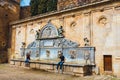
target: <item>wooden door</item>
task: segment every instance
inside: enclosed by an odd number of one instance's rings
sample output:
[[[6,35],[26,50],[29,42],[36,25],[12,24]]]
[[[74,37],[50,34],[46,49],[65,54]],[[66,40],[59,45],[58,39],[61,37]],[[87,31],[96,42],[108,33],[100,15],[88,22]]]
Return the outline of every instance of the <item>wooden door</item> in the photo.
[[[104,71],[112,71],[112,56],[110,55],[104,55]]]

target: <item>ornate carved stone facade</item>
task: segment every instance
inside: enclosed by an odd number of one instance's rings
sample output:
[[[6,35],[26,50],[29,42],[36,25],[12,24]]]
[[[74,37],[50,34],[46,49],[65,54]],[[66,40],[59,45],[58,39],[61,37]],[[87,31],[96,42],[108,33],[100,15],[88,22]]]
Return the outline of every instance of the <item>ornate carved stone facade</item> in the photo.
[[[11,44],[12,44],[11,48],[13,55],[12,53],[11,58],[20,58],[20,47],[23,45],[20,43],[24,42],[26,44],[25,47],[26,48],[30,46],[29,44],[33,42],[35,39],[36,31],[40,30],[41,31],[42,30],[50,34],[47,34],[43,33],[44,36],[42,36],[43,38],[50,37],[50,38],[55,37],[51,34],[55,33],[51,31],[51,29],[53,30],[55,28],[51,27],[50,28],[46,27],[49,19],[52,25],[53,24],[58,29],[59,29],[61,25],[64,31],[63,34],[66,39],[69,40],[66,42],[70,42],[72,41],[77,43],[80,44],[79,47],[83,47],[92,46],[96,48],[95,55],[95,63],[98,68],[99,68],[100,72],[100,74],[102,74],[106,72],[106,68],[105,64],[106,56],[112,56],[108,59],[112,61],[112,62],[109,69],[114,75],[119,76],[120,72],[120,47],[120,36],[119,38],[120,30],[120,22],[120,1],[116,1],[106,0],[105,1],[103,0],[102,2],[98,3],[97,2],[91,5],[87,5],[82,7],[80,5],[79,7],[63,11],[60,11],[48,14],[45,14],[41,16],[37,16],[30,18],[18,21],[11,23],[12,29],[12,39]],[[79,50],[72,49],[71,48],[65,51],[67,54],[68,52],[71,59],[74,59],[79,55],[75,54],[81,50],[77,49]],[[89,60],[88,60],[91,56],[89,58],[89,52],[86,51],[84,57],[89,64]],[[48,48],[47,51],[43,51],[46,53],[45,58],[46,56],[50,58],[50,56],[52,53]],[[37,51],[33,49],[33,56],[39,56],[38,53],[39,50],[37,50]],[[47,42],[43,45],[46,46],[48,45],[53,47],[52,42]],[[59,45],[60,41],[58,40],[56,40],[54,46],[61,46]],[[58,32],[54,35],[57,36],[58,36]],[[33,43],[32,47],[34,47],[35,46]],[[67,43],[65,42],[65,45],[70,43]],[[63,0],[66,2],[68,0]],[[36,45],[37,46],[39,46],[40,45]],[[64,43],[64,40],[62,40],[63,41]],[[88,0],[84,0],[86,1]]]

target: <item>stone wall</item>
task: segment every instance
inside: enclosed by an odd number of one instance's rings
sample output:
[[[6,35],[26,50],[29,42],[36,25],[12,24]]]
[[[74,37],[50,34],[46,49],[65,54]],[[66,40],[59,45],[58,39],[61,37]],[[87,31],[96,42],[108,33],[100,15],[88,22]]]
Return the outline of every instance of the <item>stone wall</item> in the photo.
[[[30,10],[30,6],[24,6],[26,7],[21,7],[20,10],[20,19],[23,19],[31,16]]]
[[[8,40],[10,39],[9,36],[10,36],[9,31],[9,22],[14,21],[19,19],[19,7],[21,6],[19,6],[19,0],[13,1],[15,0],[13,0],[9,1],[11,0],[3,0],[5,1],[0,1],[0,56],[2,56],[0,59],[1,61],[0,62],[7,62],[7,56],[8,58],[7,51],[9,45],[8,42],[9,44]],[[17,3],[16,1],[18,1]]]
[[[78,6],[78,0],[58,0],[57,6],[57,10],[63,10],[75,7],[76,6]]]
[[[45,26],[48,22],[49,21],[51,21],[52,24],[58,28],[61,26],[63,26],[65,39],[66,38],[69,39],[80,44],[80,47],[84,47],[85,44],[84,39],[84,38],[88,37],[87,38],[90,42],[89,41],[90,46],[94,46],[96,49],[95,56],[95,60],[96,66],[98,66],[100,70],[100,74],[102,74],[106,73],[104,70],[104,55],[111,55],[112,57],[112,71],[113,75],[120,76],[120,54],[119,56],[120,48],[119,50],[120,44],[120,39],[119,34],[120,34],[119,30],[120,28],[119,24],[120,25],[119,21],[120,21],[119,16],[120,18],[120,3],[119,1],[117,2],[108,2],[104,4],[94,5],[94,7],[86,7],[82,8],[80,7],[76,9],[67,10],[63,12],[56,12],[47,14],[40,16],[35,16],[24,20],[18,21],[11,23],[12,29],[12,44],[13,44],[11,48],[13,55],[12,53],[11,58],[19,58],[20,56],[20,51],[21,43],[24,42],[26,43],[26,48],[33,40],[34,42],[35,38],[36,30],[40,29]]]
[[[73,8],[80,6],[92,5],[96,3],[107,1],[111,1],[109,0],[58,0],[57,7],[58,12],[59,11]]]

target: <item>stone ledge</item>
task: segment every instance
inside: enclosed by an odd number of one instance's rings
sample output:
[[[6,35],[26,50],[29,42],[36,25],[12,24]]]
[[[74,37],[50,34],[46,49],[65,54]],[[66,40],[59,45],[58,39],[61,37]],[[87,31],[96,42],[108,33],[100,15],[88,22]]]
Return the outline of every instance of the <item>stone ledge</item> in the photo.
[[[92,64],[88,65],[90,64],[74,64],[64,63],[64,67],[65,66],[78,67],[90,66],[94,66],[96,64],[90,65]],[[57,65],[57,62],[47,62],[35,61],[30,61],[30,63],[39,64],[52,65]],[[23,60],[13,59],[9,61],[20,62],[26,62]],[[12,63],[14,62],[9,62]]]
[[[85,65],[71,64],[64,64],[63,67],[63,73],[67,74],[71,73],[70,74],[77,76],[85,76],[89,74],[87,73],[89,72],[90,74],[89,75],[92,75],[92,72],[90,72],[87,70],[89,69],[87,68],[92,69],[93,65]],[[30,61],[30,68],[41,69],[52,72],[55,72],[57,63],[53,63],[39,62],[38,61],[36,62]],[[25,66],[24,61],[25,60],[11,60],[10,63],[12,65],[14,65],[19,67],[22,66],[20,67]]]

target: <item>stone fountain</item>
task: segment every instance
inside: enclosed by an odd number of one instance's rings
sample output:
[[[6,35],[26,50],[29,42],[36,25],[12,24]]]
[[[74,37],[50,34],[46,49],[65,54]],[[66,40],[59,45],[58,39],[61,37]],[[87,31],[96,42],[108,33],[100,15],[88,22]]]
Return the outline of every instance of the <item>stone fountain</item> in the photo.
[[[94,47],[79,47],[80,44],[76,44],[78,43],[72,41],[65,38],[63,34],[64,30],[63,30],[62,26],[58,29],[52,24],[49,22],[48,24],[44,26],[41,30],[36,31],[36,40],[28,45],[27,48],[22,47],[21,50],[21,57],[24,58],[25,58],[25,55],[29,52],[31,52],[31,60],[43,62],[53,63],[53,62],[55,63],[59,61],[57,61],[58,59],[58,52],[61,51],[62,51],[64,56],[65,56],[65,63],[70,64],[83,64],[81,65],[88,64],[94,64],[95,62],[95,60]]]

